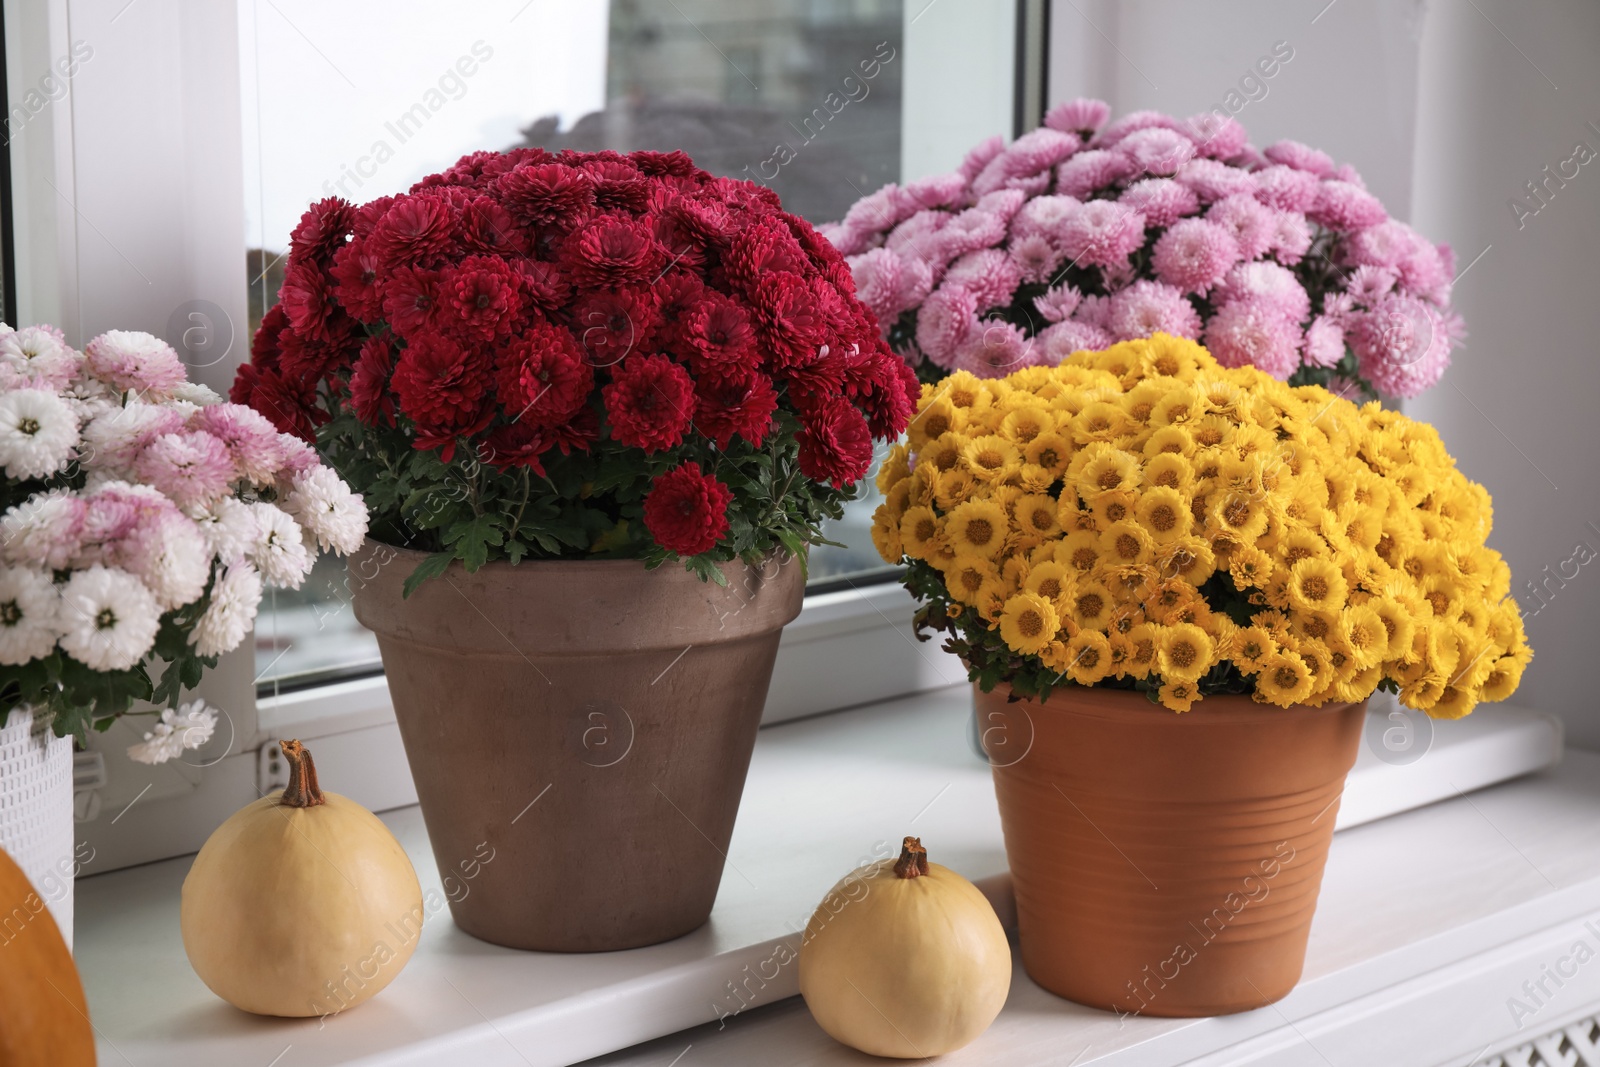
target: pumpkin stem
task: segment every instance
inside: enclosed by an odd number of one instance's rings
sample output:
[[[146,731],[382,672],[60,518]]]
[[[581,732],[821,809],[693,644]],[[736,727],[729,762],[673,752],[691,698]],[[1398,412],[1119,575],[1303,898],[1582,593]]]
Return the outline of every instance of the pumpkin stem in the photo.
[[[893,869],[896,875],[904,880],[928,875],[929,871],[926,851],[917,837],[907,836],[904,840],[901,854]]]
[[[290,778],[280,800],[282,805],[301,808],[325,804],[325,799],[319,788],[315,766],[310,753],[297,738],[278,742],[290,766]]]

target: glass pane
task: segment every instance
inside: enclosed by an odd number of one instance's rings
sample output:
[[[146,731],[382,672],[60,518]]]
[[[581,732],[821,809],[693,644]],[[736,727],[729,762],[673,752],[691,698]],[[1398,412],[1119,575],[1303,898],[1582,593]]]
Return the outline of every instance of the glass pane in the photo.
[[[706,170],[769,184],[789,209],[817,223],[840,218],[856,198],[901,177],[903,11],[901,0],[769,0],[741,5],[719,0],[615,0],[611,3],[559,4],[524,0],[466,5],[387,0],[240,0],[251,333],[277,296],[289,233],[310,201],[335,194],[357,202],[400,191],[472,150],[530,145],[587,150],[684,149]],[[278,684],[325,676],[330,669],[375,669],[378,659],[374,639],[353,618],[340,564],[324,561],[300,591],[278,591],[257,625],[257,662],[261,680]],[[863,498],[827,531],[846,548],[819,547],[812,555],[812,580],[854,581],[886,573],[867,536],[875,499]]]

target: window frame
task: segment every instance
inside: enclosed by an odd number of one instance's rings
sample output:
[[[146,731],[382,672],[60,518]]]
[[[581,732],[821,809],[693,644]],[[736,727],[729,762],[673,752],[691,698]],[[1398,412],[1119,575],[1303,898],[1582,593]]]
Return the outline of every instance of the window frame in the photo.
[[[11,174],[15,196],[18,320],[58,323],[76,345],[113,326],[167,335],[172,310],[204,301],[232,336],[227,358],[194,374],[221,392],[248,351],[243,168],[238,5],[207,0],[144,0],[109,6],[84,0],[44,0],[3,6],[7,90],[11,100],[77,40],[95,49],[60,99],[48,105],[11,140]],[[317,745],[319,765],[349,795],[376,811],[416,801],[384,679],[380,673],[259,696],[252,642],[222,660],[193,693],[225,712],[226,752],[198,761],[144,768],[122,754],[146,723],[121,723],[89,744],[105,754],[108,782],[88,807],[101,810],[77,828],[95,849],[94,873],[194,851],[226,814],[259,797],[273,738],[292,735]],[[1021,49],[1039,50],[1042,19],[1026,15],[1027,0],[996,18],[982,0],[906,1],[902,179],[954,168],[967,148],[991,133],[1012,134],[1016,106],[1042,99],[1042,81],[1022,91],[1013,81],[1020,70],[1042,80],[1042,62],[1017,62]],[[800,616],[784,633],[763,724],[872,702],[961,682],[966,676],[957,659],[911,634],[912,599],[892,575],[808,595]],[[954,58],[974,55],[974,28],[980,22],[1001,55],[987,57],[989,94],[975,106],[947,75]],[[133,143],[138,165],[108,149]],[[145,118],[129,132],[130,114]]]

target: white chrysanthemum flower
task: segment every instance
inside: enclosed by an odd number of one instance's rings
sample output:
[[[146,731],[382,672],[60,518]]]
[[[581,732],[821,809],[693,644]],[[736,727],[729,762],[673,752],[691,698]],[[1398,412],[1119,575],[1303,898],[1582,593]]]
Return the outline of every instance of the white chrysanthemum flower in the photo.
[[[39,478],[55,473],[65,466],[79,440],[78,420],[75,412],[61,397],[51,391],[36,389],[19,389],[0,394],[0,464],[12,477],[22,479]]]
[[[186,512],[194,520],[206,542],[210,556],[228,564],[244,555],[261,535],[259,525],[250,506],[233,497],[225,497],[208,506],[196,506]]]
[[[158,764],[179,756],[185,749],[198,749],[208,742],[214,734],[218,713],[200,700],[181,705],[176,711],[170,708],[164,710],[159,721],[144,736],[144,741],[128,747],[128,755],[132,760],[149,764]]]
[[[170,610],[192,602],[200,597],[210,576],[212,556],[208,553],[206,539],[194,521],[178,513],[169,513],[124,541],[119,552],[119,563],[142,581],[155,597],[162,610]]]
[[[209,603],[189,638],[200,656],[218,655],[235,649],[251,630],[263,593],[263,584],[260,574],[249,564],[241,561],[226,568],[214,582]]]
[[[92,669],[102,671],[129,669],[139,663],[150,651],[159,627],[160,611],[155,596],[135,576],[121,570],[98,565],[74,573],[61,590],[60,643],[64,651]]]
[[[79,548],[86,507],[82,499],[67,489],[54,489],[36,495],[8,509],[0,519],[0,552],[7,561],[58,570],[67,569]]]
[[[173,401],[198,408],[223,403],[223,397],[202,383],[186,381],[171,388],[168,392]]]
[[[274,504],[258,502],[250,505],[258,523],[258,536],[246,554],[269,584],[282,588],[299,588],[315,561],[306,546],[302,529],[293,517]]]
[[[0,335],[0,362],[22,378],[42,387],[61,386],[71,380],[82,365],[83,357],[66,343],[59,333],[50,328],[34,326]]]
[[[0,664],[19,665],[49,655],[54,649],[58,636],[59,594],[49,573],[38,569],[0,567]]]
[[[352,492],[348,485],[330,468],[317,466],[298,476],[284,506],[311,532],[320,548],[346,554],[356,551],[365,539],[368,523],[368,515],[361,495]]]

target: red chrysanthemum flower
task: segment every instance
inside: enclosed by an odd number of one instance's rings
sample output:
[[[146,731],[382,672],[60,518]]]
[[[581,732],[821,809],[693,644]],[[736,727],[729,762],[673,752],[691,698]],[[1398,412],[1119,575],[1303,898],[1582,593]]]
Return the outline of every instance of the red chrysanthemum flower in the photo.
[[[518,225],[507,210],[495,200],[480,195],[469,201],[462,211],[460,225],[462,243],[468,248],[482,253],[505,257],[525,254],[530,246],[524,228]]]
[[[719,448],[726,449],[736,434],[754,446],[761,447],[771,426],[773,414],[778,407],[778,396],[770,379],[759,371],[731,368],[726,377],[702,375],[695,382],[695,406],[694,427],[699,433],[715,441]]]
[[[555,448],[564,454],[587,451],[598,435],[598,418],[592,408],[584,407],[573,420],[558,426],[542,426],[525,421],[504,423],[494,428],[477,450],[480,460],[502,470],[524,466],[540,477],[546,474],[542,458]]]
[[[279,432],[290,434],[309,443],[314,442],[316,427],[328,421],[328,414],[315,406],[316,396],[314,391],[271,370],[246,365],[236,379],[229,398],[238,403],[246,403],[267,418]]]
[[[417,268],[401,267],[391,272],[384,282],[382,289],[384,315],[391,329],[401,336],[406,338],[432,329],[439,300],[439,272]]]
[[[698,303],[708,289],[696,274],[669,270],[651,287],[657,310],[657,326],[653,343],[658,347],[665,348],[681,358],[687,358],[689,350],[683,343],[682,329],[688,314]]]
[[[745,229],[734,241],[724,263],[730,280],[744,292],[753,292],[766,276],[779,271],[803,277],[812,268],[805,254],[791,232],[782,222],[772,219],[762,219]]]
[[[578,299],[569,312],[570,329],[588,353],[591,362],[598,367],[613,366],[632,353],[648,350],[654,343],[658,314],[654,295],[649,289],[626,289],[594,291]]]
[[[633,355],[612,370],[612,382],[603,388],[602,393],[612,439],[627,446],[640,448],[648,453],[671,448],[680,443],[690,428],[695,408],[694,386],[689,374],[682,366],[661,355]]]
[[[650,200],[652,187],[641,172],[630,162],[601,159],[585,163],[582,168],[594,184],[596,204],[603,210],[620,210],[638,213],[646,210]]]
[[[661,248],[647,224],[623,214],[607,214],[595,218],[569,236],[562,249],[562,263],[579,287],[603,287],[652,283],[664,264]]]
[[[646,527],[660,546],[681,556],[695,556],[714,548],[729,529],[727,511],[733,497],[729,488],[714,476],[703,473],[697,463],[689,462],[654,478],[643,503],[643,516]]]
[[[367,425],[391,427],[395,425],[395,400],[389,388],[389,376],[394,364],[392,344],[385,338],[372,337],[363,344],[350,380],[350,403],[358,419]]]
[[[356,210],[344,199],[333,197],[317,201],[310,206],[290,234],[290,247],[291,259],[325,266],[345,243],[355,220]]]
[[[289,326],[287,316],[281,305],[275,305],[264,315],[257,333],[251,343],[251,364],[260,369],[277,369],[281,351],[280,340],[281,333]]]
[[[525,258],[518,258],[510,261],[509,265],[517,274],[525,302],[548,312],[556,312],[568,303],[572,294],[572,285],[565,272],[555,263]]]
[[[447,199],[436,195],[415,195],[397,199],[373,229],[373,251],[392,269],[408,265],[431,265],[450,247],[454,226],[453,211]]]
[[[711,292],[704,295],[684,318],[681,331],[682,341],[693,353],[697,366],[734,367],[754,369],[761,362],[756,347],[756,334],[748,313],[741,304],[719,293]]]
[[[858,481],[865,476],[871,464],[873,447],[871,433],[865,418],[854,406],[836,397],[819,398],[802,413],[798,460],[801,472],[815,481],[827,482],[841,489]]]
[[[383,317],[382,295],[378,286],[379,258],[369,249],[365,240],[357,240],[344,245],[334,256],[330,273],[334,283],[334,297],[344,309],[357,318],[366,321],[374,321]]]
[[[778,272],[768,276],[760,282],[754,295],[754,302],[761,319],[762,334],[777,366],[784,368],[811,362],[816,356],[828,325],[813,288],[797,275],[787,272]]]
[[[507,336],[521,309],[522,298],[518,279],[502,258],[481,255],[465,257],[459,265],[443,268],[439,279],[440,305],[435,320],[466,341],[488,342]]]
[[[442,447],[442,456],[447,462],[453,455],[455,438],[482,430],[494,413],[484,402],[489,383],[486,361],[448,338],[435,333],[424,333],[412,339],[398,360],[391,383],[401,411],[416,424],[415,448]]]
[[[501,350],[497,358],[496,392],[507,420],[552,427],[570,420],[585,403],[593,386],[593,372],[586,360],[584,352],[569,331],[540,320]]]
[[[293,262],[286,271],[279,295],[279,306],[283,308],[289,323],[301,336],[321,340],[328,338],[328,321],[336,309],[327,279],[321,268],[309,262]]]
[[[588,176],[563,164],[549,163],[533,163],[519,166],[501,176],[494,184],[501,203],[522,223],[539,226],[558,225],[586,217],[594,207],[594,187]]]

